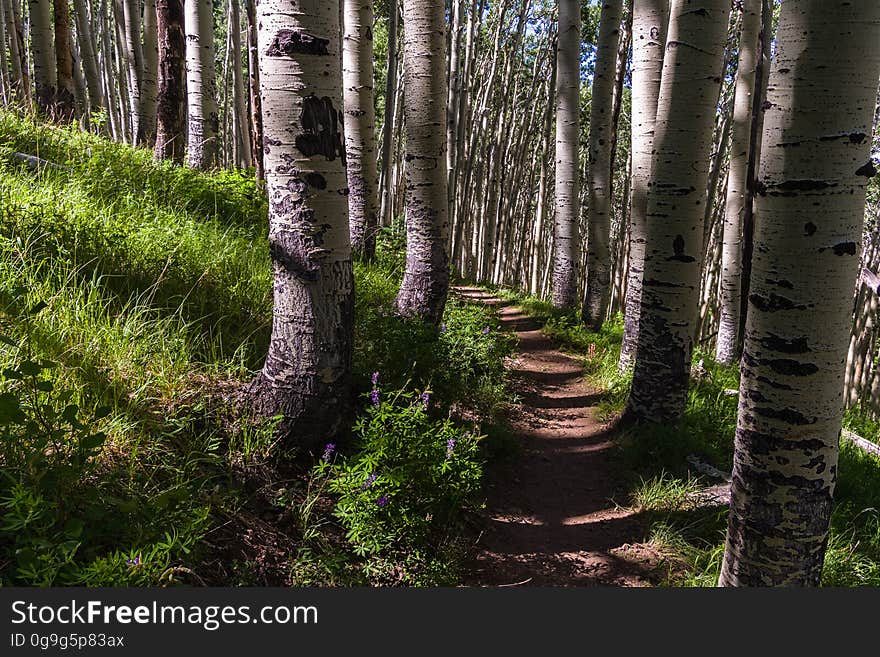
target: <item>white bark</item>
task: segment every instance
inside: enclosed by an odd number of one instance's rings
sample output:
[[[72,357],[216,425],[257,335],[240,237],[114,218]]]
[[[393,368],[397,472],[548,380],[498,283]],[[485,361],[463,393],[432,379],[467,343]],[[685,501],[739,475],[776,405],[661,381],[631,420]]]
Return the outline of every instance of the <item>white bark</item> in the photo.
[[[187,37],[187,100],[189,117],[188,126],[188,142],[187,159],[189,166],[201,170],[208,170],[217,165],[219,120],[216,96],[216,75],[214,65],[213,5],[211,0],[187,0],[185,4],[185,30]]]
[[[577,282],[580,256],[578,223],[579,219],[579,133],[580,39],[581,23],[580,2],[575,0],[559,0],[559,23],[557,61],[556,185],[556,207],[554,227],[554,241],[555,255],[553,264],[552,301],[556,308],[572,308],[577,306]]]
[[[45,115],[51,115],[54,109],[57,79],[50,0],[28,0],[30,41],[33,65],[33,76],[36,100],[38,109]]]
[[[672,0],[669,28],[655,128],[651,183],[648,201],[647,232],[638,348],[628,409],[635,417],[656,422],[676,421],[681,415],[686,401],[693,344],[693,328],[698,317],[703,252],[703,223],[716,109],[720,91],[723,62],[730,10],[730,0]]]
[[[154,146],[156,135],[158,84],[158,40],[156,0],[144,0],[143,36],[143,68],[141,98],[142,109],[140,142],[150,146]]]
[[[75,0],[73,3],[75,15],[75,22],[81,61],[88,91],[90,111],[98,111],[105,107],[105,101],[102,83],[97,64],[96,47],[91,26],[91,19],[90,2]]]
[[[866,189],[875,168],[869,161],[873,111],[880,68],[880,4],[825,0],[786,0],[782,6],[765,111],[762,153],[756,199],[755,245],[744,350],[727,541],[720,582],[724,586],[816,586],[820,583],[838,467],[838,444],[843,412],[843,377],[851,320],[853,283],[857,280]]]
[[[141,31],[142,25],[139,0],[122,0],[125,40],[124,44],[126,57],[128,80],[128,90],[130,103],[131,133],[135,143],[140,143],[142,136],[143,107],[142,102],[142,92],[144,72],[143,50],[141,42]]]

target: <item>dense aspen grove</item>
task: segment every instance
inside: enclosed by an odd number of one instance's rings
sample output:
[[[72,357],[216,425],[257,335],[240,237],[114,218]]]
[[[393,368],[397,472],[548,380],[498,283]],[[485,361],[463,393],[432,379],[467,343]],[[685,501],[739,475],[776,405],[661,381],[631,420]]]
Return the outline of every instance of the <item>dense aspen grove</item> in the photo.
[[[495,583],[474,572],[521,573],[463,549],[457,568],[435,567],[438,554],[469,539],[457,514],[479,511],[483,468],[491,472],[501,435],[526,436],[508,408],[545,408],[517,386],[514,331],[527,358],[530,335],[493,306],[513,304],[541,322],[542,333],[577,355],[605,405],[604,427],[623,447],[684,472],[671,514],[707,507],[705,494],[688,488],[719,474],[724,514],[697,542],[712,557],[675,560],[654,522],[651,541],[668,572],[664,582],[729,586],[806,586],[880,583],[880,520],[849,484],[859,471],[866,498],[880,494],[880,185],[880,3],[795,0],[0,0],[0,233],[8,243],[1,265],[4,346],[0,423],[5,438],[46,433],[23,452],[0,448],[0,467],[16,485],[0,490],[0,583],[153,585],[204,568],[225,573],[209,583]],[[277,522],[240,550],[246,568],[229,556],[249,539],[243,519],[250,493],[184,508],[210,488],[170,446],[161,458],[181,466],[149,499],[180,515],[193,544],[181,553],[134,530],[126,552],[105,552],[83,509],[125,506],[123,492],[57,509],[59,530],[44,536],[18,516],[26,499],[50,500],[42,487],[64,440],[78,444],[71,490],[113,468],[137,441],[181,443],[170,428],[181,407],[198,419],[178,423],[191,445],[216,433],[223,459],[241,490],[273,491]],[[110,313],[116,325],[140,306],[151,324],[131,334],[166,335],[163,322],[184,321],[188,354],[161,366],[146,346],[134,376],[107,362],[91,368],[107,380],[85,379],[50,413],[52,394],[89,367],[65,360],[90,340],[88,332],[39,324],[48,313],[68,313],[56,326],[85,324],[59,301],[68,279],[95,286],[95,313]],[[18,260],[61,286],[27,297]],[[835,560],[849,538],[861,551],[842,565]],[[643,480],[636,514],[652,513]],[[271,562],[285,577],[249,576]],[[291,467],[305,488],[278,484]],[[564,385],[551,368],[535,385]],[[656,490],[670,491],[666,470],[657,474]],[[156,572],[140,567],[149,545]],[[162,384],[155,372],[180,371]]]

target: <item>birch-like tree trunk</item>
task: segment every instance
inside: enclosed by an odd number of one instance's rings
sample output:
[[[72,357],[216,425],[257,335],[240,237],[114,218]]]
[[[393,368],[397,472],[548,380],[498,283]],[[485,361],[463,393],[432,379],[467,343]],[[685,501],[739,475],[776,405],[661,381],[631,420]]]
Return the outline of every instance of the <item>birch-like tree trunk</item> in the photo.
[[[575,0],[558,0],[559,21],[557,65],[556,184],[554,231],[554,250],[552,292],[552,302],[555,308],[574,308],[578,305],[579,233],[579,115],[581,3]]]
[[[89,98],[88,108],[92,112],[100,112],[105,106],[105,99],[101,77],[99,73],[95,39],[91,23],[92,8],[89,2],[76,0],[73,2],[75,23],[81,60]]]
[[[251,130],[252,161],[255,167],[255,178],[259,181],[265,180],[263,143],[262,113],[259,76],[258,36],[257,32],[255,0],[245,0],[247,22],[248,62],[249,93],[251,118],[250,124]]]
[[[239,0],[230,0],[230,21],[233,27],[231,35],[232,53],[233,109],[233,133],[235,140],[236,166],[246,168],[250,166],[252,162],[251,139],[248,121],[243,77],[241,31],[241,16]]]
[[[717,362],[727,365],[732,364],[739,356],[739,334],[741,298],[742,250],[742,231],[746,202],[751,200],[747,193],[747,173],[749,161],[759,36],[762,22],[762,0],[745,0],[742,4],[742,24],[739,48],[739,56],[731,130],[731,145],[725,210],[719,309],[720,313],[716,353]]]
[[[185,4],[185,28],[187,39],[186,57],[187,63],[188,141],[187,159],[189,166],[199,170],[209,170],[218,164],[218,139],[219,119],[216,95],[216,76],[214,60],[214,35],[213,6],[212,0],[187,0]]]
[[[156,138],[158,91],[157,83],[158,73],[158,56],[157,0],[144,0],[143,37],[143,67],[141,97],[142,111],[140,125],[139,143],[154,147]]]
[[[57,72],[53,43],[54,42],[50,0],[28,0],[30,44],[32,59],[35,96],[37,107],[42,114],[49,116],[53,116],[56,96]]]
[[[392,222],[391,212],[393,188],[392,182],[393,164],[393,151],[394,119],[397,94],[398,58],[398,9],[397,0],[390,0],[389,5],[388,36],[388,59],[386,75],[385,106],[383,121],[381,156],[382,165],[380,190],[381,196],[381,204],[380,211],[382,224],[390,226]]]
[[[260,73],[265,145],[266,182],[269,199],[269,236],[274,272],[274,307],[272,336],[265,366],[249,390],[258,413],[268,416],[283,415],[282,432],[299,444],[312,444],[332,436],[341,426],[349,400],[353,333],[353,280],[347,206],[340,59],[340,33],[338,5],[321,0],[300,0],[292,12],[288,0],[260,0],[258,9]]]
[[[10,84],[13,97],[17,100],[22,100],[26,98],[26,89],[23,65],[24,44],[22,39],[23,35],[17,30],[16,17],[14,11],[14,2],[4,2],[0,18],[4,23],[9,45]]]
[[[397,299],[397,308],[401,315],[438,324],[442,316],[449,288],[449,268],[447,248],[448,216],[446,143],[445,131],[447,90],[446,71],[445,5],[442,0],[404,0],[404,69],[406,94],[404,100],[406,140],[406,220],[407,248],[405,273]]]
[[[816,586],[820,583],[838,467],[838,440],[843,414],[842,384],[851,320],[853,286],[858,270],[866,187],[876,170],[870,159],[872,116],[880,67],[880,4],[827,0],[785,0],[782,7],[767,99],[756,208],[755,245],[745,342],[727,539],[720,584],[726,586]]]
[[[635,418],[658,422],[676,421],[681,415],[686,402],[696,320],[698,315],[703,253],[703,223],[716,109],[719,97],[730,9],[730,0],[673,0],[670,6],[670,20],[656,120],[648,212],[639,338],[628,413]]]
[[[587,279],[583,310],[583,319],[592,330],[598,331],[604,321],[610,296],[611,276],[611,253],[610,249],[612,182],[612,149],[614,128],[613,109],[617,59],[623,6],[622,0],[606,0],[602,4],[590,109],[589,156],[589,178]]]
[[[343,77],[345,112],[345,135],[349,192],[349,217],[352,249],[368,260],[374,256],[378,213],[378,169],[376,154],[373,67],[373,0],[344,0]]]
[[[658,99],[660,91],[669,14],[669,0],[635,0],[633,7],[633,49],[631,69],[632,80],[631,163],[631,203],[628,278],[624,309],[624,331],[619,364],[620,370],[624,371],[633,366],[637,348],[641,310],[642,283],[646,242],[648,196]]]
[[[0,101],[3,105],[7,105],[11,103],[12,89],[12,84],[10,80],[9,63],[7,56],[6,19],[6,7],[4,2],[0,2]]]
[[[131,132],[133,143],[138,144],[142,135],[143,108],[142,93],[144,71],[143,50],[141,39],[142,24],[139,0],[122,0],[122,4],[125,40],[124,45],[127,68],[128,95],[130,103]]]
[[[159,48],[157,102],[157,126],[156,141],[154,153],[157,159],[170,159],[176,163],[182,163],[186,150],[186,121],[185,108],[186,104],[185,67],[186,40],[184,32],[184,0],[157,0],[157,37]]]

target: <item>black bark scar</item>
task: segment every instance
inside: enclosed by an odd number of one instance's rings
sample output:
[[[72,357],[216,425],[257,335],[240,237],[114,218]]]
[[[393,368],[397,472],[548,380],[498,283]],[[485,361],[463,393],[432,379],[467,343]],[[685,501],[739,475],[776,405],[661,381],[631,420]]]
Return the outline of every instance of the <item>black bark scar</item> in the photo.
[[[311,95],[303,99],[303,110],[301,120],[302,133],[296,139],[296,148],[307,157],[312,157],[316,155],[323,155],[330,161],[334,160],[338,155],[345,165],[345,153],[339,128],[339,112],[334,107],[331,99],[325,96],[321,98]]]
[[[330,41],[304,32],[287,29],[281,29],[275,35],[270,43],[266,52],[268,56],[292,56],[296,54],[305,54],[319,56],[329,56],[328,46]]]

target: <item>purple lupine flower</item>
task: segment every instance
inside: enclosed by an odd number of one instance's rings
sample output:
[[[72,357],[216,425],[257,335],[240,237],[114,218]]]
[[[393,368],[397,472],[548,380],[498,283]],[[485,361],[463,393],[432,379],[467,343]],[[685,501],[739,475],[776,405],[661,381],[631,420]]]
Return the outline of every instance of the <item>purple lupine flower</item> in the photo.
[[[446,324],[441,324],[440,328],[439,329],[441,333],[442,333],[446,332],[447,328]]]
[[[373,373],[372,372],[371,379],[372,384],[375,388],[378,384],[378,382],[380,377],[380,373],[378,371]]]
[[[132,567],[136,567],[141,565],[142,561],[141,560],[141,555],[139,554],[133,559],[128,559],[126,560],[126,564]]]
[[[422,402],[423,409],[427,410],[431,397],[430,392],[424,391],[420,396],[421,404]]]
[[[451,458],[453,452],[457,442],[455,438],[450,438],[447,440],[446,451],[446,457],[447,459]]]
[[[375,473],[371,473],[366,479],[362,487],[362,490],[366,490],[371,487],[374,482],[378,479],[378,475]]]
[[[482,332],[483,335],[488,335],[490,332],[490,328],[488,327],[486,327]]]
[[[376,503],[379,507],[383,507],[387,505],[389,501],[389,498],[385,495],[383,495],[378,498]]]
[[[370,400],[373,406],[379,406],[380,402],[380,394],[377,389],[373,389],[370,394]]]
[[[324,452],[321,459],[325,462],[329,462],[336,449],[336,445],[333,443],[326,444]]]

